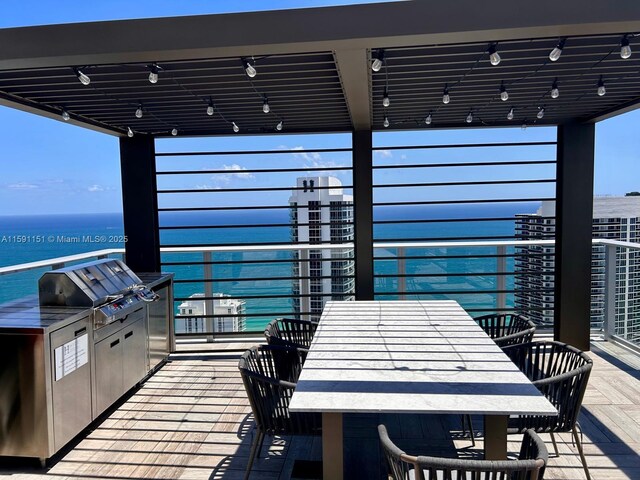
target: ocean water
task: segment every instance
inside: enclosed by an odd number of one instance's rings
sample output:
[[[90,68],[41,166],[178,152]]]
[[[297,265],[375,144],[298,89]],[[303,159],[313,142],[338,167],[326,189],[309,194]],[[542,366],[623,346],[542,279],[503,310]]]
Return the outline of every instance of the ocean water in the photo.
[[[0,217],[0,267],[108,248],[124,247],[122,219],[120,214],[64,215]],[[455,298],[466,308],[491,310],[496,304],[495,294],[479,293],[497,288],[496,275],[474,275],[496,271],[496,258],[441,258],[445,255],[473,256],[495,254],[495,247],[439,247],[426,249],[406,249],[405,255],[421,258],[406,260],[406,274],[417,275],[406,280],[406,287],[408,291],[423,293],[408,298]],[[217,252],[213,255],[214,267],[214,291],[237,296],[279,296],[272,299],[246,299],[248,330],[259,330],[275,316],[289,314],[292,310],[291,300],[285,297],[292,292],[291,279],[292,253],[287,251],[251,252]],[[397,240],[467,238],[471,240],[486,237],[514,237],[514,214],[534,212],[537,204],[509,204],[485,206],[440,206],[412,208],[377,208],[373,217],[380,221],[433,219],[509,218],[503,221],[384,224],[374,225],[375,241]],[[162,226],[178,226],[226,225],[232,228],[161,230],[162,245],[184,245],[286,243],[290,241],[289,215],[286,209],[276,211],[262,211],[256,220],[255,212],[197,212],[161,213],[160,222]],[[202,255],[191,253],[162,254],[162,263],[176,263],[180,265],[165,265],[164,270],[176,273],[175,296],[179,298],[204,291],[203,283],[195,280],[203,278]],[[381,299],[398,299],[398,270],[397,249],[376,249],[375,256],[375,290]],[[0,276],[0,302],[37,293],[37,280],[46,269],[40,269],[16,274]],[[285,224],[280,227],[257,227],[239,228],[234,226],[254,223]],[[513,260],[509,258],[506,269],[513,272]],[[512,277],[507,277],[507,290],[513,287]],[[443,273],[461,273],[465,276],[444,276]],[[279,263],[260,263],[266,260],[279,260]],[[232,261],[248,262],[240,264],[224,263]],[[514,299],[508,295],[508,305]],[[466,292],[453,295],[451,291]]]

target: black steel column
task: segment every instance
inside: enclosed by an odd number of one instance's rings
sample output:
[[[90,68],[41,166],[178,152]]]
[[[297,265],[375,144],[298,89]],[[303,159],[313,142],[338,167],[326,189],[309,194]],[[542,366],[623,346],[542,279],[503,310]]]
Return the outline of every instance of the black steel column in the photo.
[[[157,193],[155,158],[155,146],[153,136],[137,135],[132,138],[124,137],[120,139],[121,166],[124,224],[124,234],[128,237],[125,245],[127,265],[135,272],[160,272],[160,266]]]
[[[584,124],[572,123],[558,126],[557,165],[556,239],[555,278],[555,304],[554,335],[555,339],[572,345],[582,350],[590,350],[590,310],[591,288],[592,232],[595,124]]]
[[[372,141],[372,132],[368,130],[354,131],[352,137],[353,159],[354,211],[355,235],[355,291],[356,300],[372,300],[374,296],[373,259],[373,206]]]

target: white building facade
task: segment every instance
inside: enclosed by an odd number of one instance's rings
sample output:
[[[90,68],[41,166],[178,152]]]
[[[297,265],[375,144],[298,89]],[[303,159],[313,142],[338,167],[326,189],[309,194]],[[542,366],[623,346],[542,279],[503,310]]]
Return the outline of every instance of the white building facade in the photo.
[[[241,332],[245,330],[246,326],[246,316],[245,301],[241,300],[228,298],[222,293],[213,293],[213,299],[208,301],[202,297],[206,296],[202,293],[197,293],[190,296],[189,299],[181,303],[178,308],[180,316],[184,316],[184,333],[189,333],[212,332],[216,333],[231,332]]]
[[[543,291],[554,287],[554,246],[532,246],[518,249],[515,264],[515,308],[526,315],[539,325],[553,325],[553,292]],[[616,257],[616,304],[615,325],[616,331],[627,336],[640,335],[640,252],[619,247]],[[595,197],[593,208],[593,237],[640,243],[640,197],[628,197]],[[516,216],[516,237],[523,240],[551,238],[555,235],[555,201],[544,202],[536,214]],[[591,323],[593,327],[600,327],[604,319],[605,268],[605,246],[594,246],[592,256],[591,285]]]
[[[343,193],[342,183],[333,176],[297,178],[296,187],[289,200],[292,242],[304,244],[330,244],[353,242],[354,238],[353,213],[353,197]],[[301,250],[294,252],[293,277],[300,277],[293,280],[293,306],[297,316],[318,320],[325,303],[329,300],[354,300],[355,290],[353,248],[337,249],[313,249]]]

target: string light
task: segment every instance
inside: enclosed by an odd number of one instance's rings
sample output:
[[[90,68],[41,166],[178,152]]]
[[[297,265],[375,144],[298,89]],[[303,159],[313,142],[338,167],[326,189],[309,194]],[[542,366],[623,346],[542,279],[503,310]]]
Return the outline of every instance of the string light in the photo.
[[[270,108],[267,97],[264,97],[263,103],[263,107],[262,109],[265,114],[267,114],[270,112]]]
[[[384,52],[383,50],[379,50],[377,54],[373,59],[371,65],[372,71],[377,72],[379,72],[382,67],[384,58]]]
[[[390,123],[388,118],[386,115],[384,118],[383,125],[385,128],[389,127]]]
[[[232,122],[232,128],[235,133],[238,133],[240,130],[239,126],[234,122]]]
[[[83,85],[88,86],[90,83],[90,77],[77,68],[74,68],[74,72],[78,79]]]
[[[506,101],[509,99],[509,95],[504,84],[502,84],[500,90],[500,97],[502,101]]]
[[[509,120],[513,120],[514,118],[514,108],[511,108],[508,113],[507,115],[507,119]]]
[[[543,107],[538,107],[538,111],[536,116],[537,116],[538,119],[542,119],[544,116],[545,112],[545,108]]]
[[[135,135],[134,134],[133,130],[129,127],[127,127],[127,135],[130,139],[131,138]]]
[[[246,59],[243,60],[243,64],[245,71],[246,75],[250,78],[254,78],[257,74],[257,71],[253,65]]]
[[[557,82],[557,80],[554,80],[550,94],[550,95],[552,99],[556,99],[558,98],[560,94]]]
[[[383,107],[389,107],[390,105],[390,101],[387,89],[385,88],[384,94],[382,102]]]
[[[143,110],[142,105],[139,105],[135,112],[135,117],[139,119],[143,117]]]
[[[177,136],[178,135],[178,131],[177,128],[173,128],[171,131],[171,135],[173,136]]]
[[[501,58],[496,49],[496,45],[491,45],[489,48],[488,52],[491,65],[496,66],[501,62]]]
[[[432,114],[430,113],[426,116],[425,120],[425,124],[427,125],[431,125],[432,121]]]
[[[606,94],[606,90],[604,82],[602,76],[601,76],[598,83],[597,94],[599,96],[603,96]]]
[[[158,82],[159,78],[159,73],[160,67],[156,64],[155,63],[151,65],[148,79],[150,83],[155,84]]]
[[[524,122],[523,122],[521,126],[521,130],[524,131],[527,129],[527,125],[526,121]]]
[[[214,114],[214,107],[212,101],[210,101],[207,107],[206,112],[208,116],[213,116]]]
[[[466,119],[466,123],[470,123],[469,124],[473,122],[473,116],[471,111],[470,111],[467,116]]]
[[[67,111],[63,109],[61,113],[62,118],[64,121],[68,121],[70,120],[70,116],[68,112]]]
[[[624,36],[621,41],[620,46],[621,44],[620,57],[623,59],[627,59],[631,57],[632,53],[631,49],[627,35],[624,35]]]
[[[549,59],[553,62],[557,61],[560,57],[563,51],[566,39],[561,39],[556,46],[550,53],[549,55]]]
[[[281,120],[276,126],[276,130],[278,131],[282,131],[283,129],[283,121]]]
[[[450,102],[450,97],[448,87],[445,86],[442,99],[443,104],[449,104]]]

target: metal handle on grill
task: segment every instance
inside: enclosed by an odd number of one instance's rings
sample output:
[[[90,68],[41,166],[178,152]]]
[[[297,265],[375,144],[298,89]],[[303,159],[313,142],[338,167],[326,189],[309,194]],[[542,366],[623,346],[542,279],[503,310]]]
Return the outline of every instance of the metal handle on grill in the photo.
[[[82,334],[85,333],[86,333],[87,329],[88,328],[84,327],[74,332],[74,336],[77,337]]]
[[[133,331],[131,331],[127,333],[124,335],[125,340],[126,339],[132,336],[133,335]]]
[[[120,339],[118,339],[116,340],[110,344],[110,348],[114,348],[116,346],[120,343]]]

